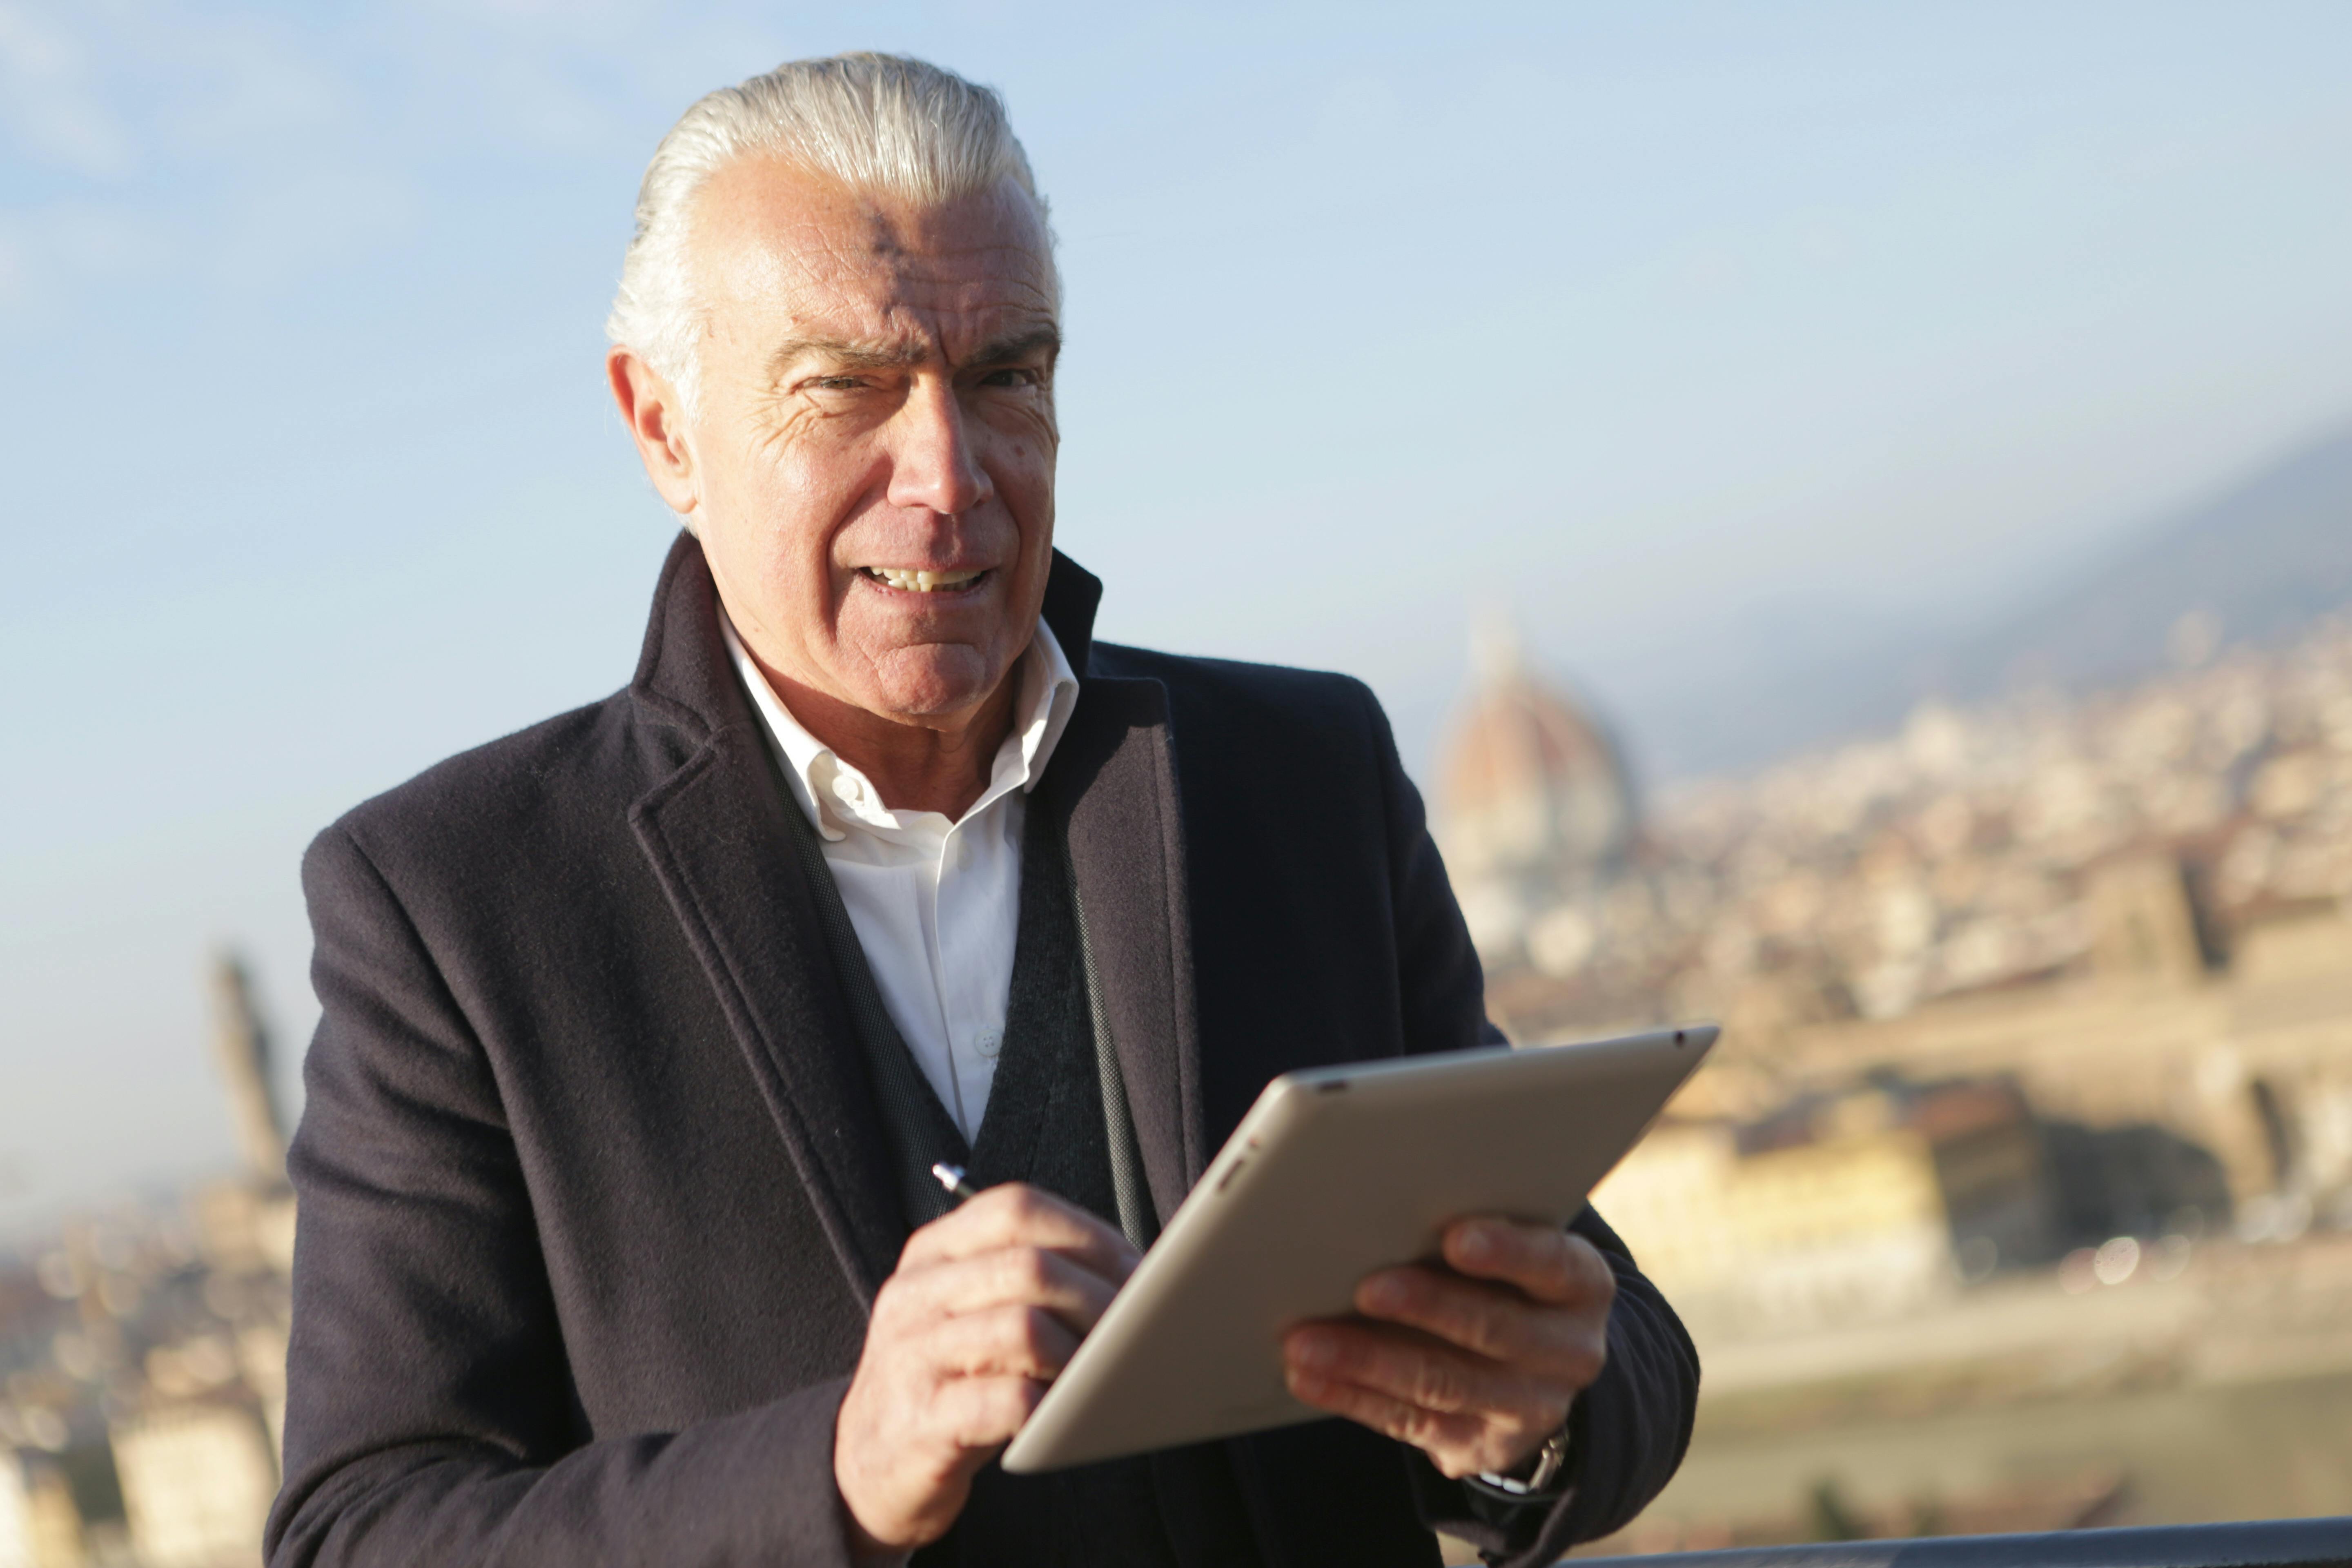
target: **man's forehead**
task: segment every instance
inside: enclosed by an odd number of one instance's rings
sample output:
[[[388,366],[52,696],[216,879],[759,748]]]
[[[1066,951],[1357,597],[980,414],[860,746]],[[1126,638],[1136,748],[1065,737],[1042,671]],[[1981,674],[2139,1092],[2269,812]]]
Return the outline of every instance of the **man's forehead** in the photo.
[[[1055,289],[1043,221],[1027,195],[1013,185],[928,205],[854,189],[777,160],[745,158],[719,171],[707,185],[696,216],[696,263],[706,300],[719,314],[747,312],[752,331],[859,345],[883,353],[919,342],[955,351],[1054,321]]]

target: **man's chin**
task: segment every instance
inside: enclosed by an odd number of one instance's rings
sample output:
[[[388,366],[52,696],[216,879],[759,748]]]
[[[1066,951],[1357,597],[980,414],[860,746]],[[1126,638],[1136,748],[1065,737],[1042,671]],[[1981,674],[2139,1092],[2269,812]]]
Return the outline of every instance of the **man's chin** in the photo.
[[[908,650],[883,662],[864,699],[864,705],[877,715],[908,723],[935,726],[968,717],[987,702],[1004,677],[1006,666],[993,667],[968,647],[945,649]]]

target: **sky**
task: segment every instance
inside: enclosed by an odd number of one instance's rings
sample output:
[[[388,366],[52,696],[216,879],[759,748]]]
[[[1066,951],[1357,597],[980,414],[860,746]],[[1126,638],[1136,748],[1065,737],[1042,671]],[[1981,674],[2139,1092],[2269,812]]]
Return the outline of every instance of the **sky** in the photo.
[[[601,331],[645,158],[695,96],[790,58],[865,47],[915,52],[1002,89],[1052,205],[1067,290],[1058,542],[1107,580],[1103,635],[1175,649],[1349,669],[1374,684],[1423,774],[1463,679],[1471,618],[1509,612],[1536,656],[1601,703],[1641,764],[1642,714],[1823,625],[1959,621],[2352,414],[2352,6],[2314,3],[1318,5],[745,5],[593,0],[235,5],[159,0],[0,0],[0,660],[10,695],[0,825],[0,1237],[71,1205],[227,1163],[227,1108],[205,1054],[201,965],[221,942],[250,953],[291,1075],[312,1022],[299,855],[338,814],[442,757],[623,685],[669,527],[604,400]]]

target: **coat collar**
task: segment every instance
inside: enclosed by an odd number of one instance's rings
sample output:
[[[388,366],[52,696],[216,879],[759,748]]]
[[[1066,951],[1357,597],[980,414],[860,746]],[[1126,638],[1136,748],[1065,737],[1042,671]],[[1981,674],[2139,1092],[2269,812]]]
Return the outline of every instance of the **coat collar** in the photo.
[[[905,1240],[883,1129],[811,895],[783,839],[791,800],[724,647],[715,587],[698,542],[682,532],[665,563],[630,696],[643,721],[681,732],[687,755],[631,807],[630,824],[710,983],[839,1259],[861,1298],[870,1302]],[[1073,868],[1155,1206],[1163,1225],[1205,1164],[1181,822],[1166,690],[1160,682],[1094,672],[1092,629],[1101,583],[1055,552],[1042,613],[1081,679],[1078,702],[1041,786],[1067,816]]]

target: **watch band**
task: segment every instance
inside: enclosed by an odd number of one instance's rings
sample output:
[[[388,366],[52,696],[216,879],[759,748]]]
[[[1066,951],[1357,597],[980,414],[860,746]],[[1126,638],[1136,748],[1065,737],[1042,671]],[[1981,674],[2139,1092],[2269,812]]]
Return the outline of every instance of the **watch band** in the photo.
[[[1476,1478],[1481,1483],[1515,1497],[1526,1497],[1544,1493],[1550,1489],[1565,1468],[1570,1447],[1570,1428],[1565,1422],[1536,1452],[1534,1469],[1524,1478],[1483,1471]]]

